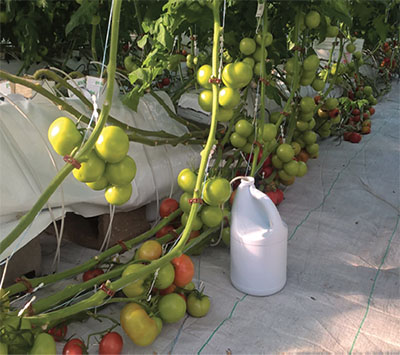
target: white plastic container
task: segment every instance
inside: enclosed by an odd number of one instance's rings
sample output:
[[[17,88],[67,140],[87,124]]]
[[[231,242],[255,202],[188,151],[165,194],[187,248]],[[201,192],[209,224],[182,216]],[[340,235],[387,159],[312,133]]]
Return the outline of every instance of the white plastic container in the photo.
[[[267,195],[256,188],[252,177],[243,177],[236,193],[231,213],[231,241],[230,245],[231,257],[231,281],[235,288],[243,292],[256,296],[265,296],[273,294],[281,290],[285,286],[287,275],[287,244],[288,230],[286,225],[282,220],[276,207]]]

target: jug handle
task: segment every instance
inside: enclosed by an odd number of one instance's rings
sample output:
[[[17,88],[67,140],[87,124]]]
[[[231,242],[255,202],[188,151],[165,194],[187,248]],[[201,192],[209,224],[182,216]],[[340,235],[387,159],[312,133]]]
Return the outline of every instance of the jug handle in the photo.
[[[282,225],[282,220],[280,215],[275,205],[269,197],[259,190],[254,186],[254,185],[249,188],[251,189],[253,194],[257,195],[261,198],[265,199],[266,203],[267,204],[262,206],[265,207],[265,212],[269,219],[271,227],[273,228],[275,226]]]

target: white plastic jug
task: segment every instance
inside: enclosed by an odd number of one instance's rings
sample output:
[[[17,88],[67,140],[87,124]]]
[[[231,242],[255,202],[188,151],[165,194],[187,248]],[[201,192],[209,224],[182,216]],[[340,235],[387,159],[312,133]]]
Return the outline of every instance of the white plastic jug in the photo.
[[[235,288],[243,292],[256,296],[265,296],[273,294],[282,289],[286,283],[287,267],[287,246],[288,228],[282,220],[276,207],[269,197],[254,186],[254,177],[243,177],[235,195],[231,213],[230,245],[231,261],[231,281]]]

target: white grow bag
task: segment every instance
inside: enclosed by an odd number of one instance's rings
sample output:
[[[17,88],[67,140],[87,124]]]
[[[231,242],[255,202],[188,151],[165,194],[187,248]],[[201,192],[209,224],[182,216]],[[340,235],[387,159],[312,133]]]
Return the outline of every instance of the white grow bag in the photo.
[[[64,165],[63,159],[54,152],[47,139],[47,130],[53,120],[60,116],[70,116],[65,112],[60,112],[56,106],[39,94],[29,101],[20,95],[11,94],[7,97],[31,119],[29,123],[6,98],[0,105],[0,162],[2,167],[0,171],[0,240],[4,239],[17,224],[22,215],[29,211],[40,195],[56,174],[56,169],[51,162],[50,153],[59,169]],[[137,163],[137,174],[133,182],[133,193],[128,203],[116,210],[132,210],[147,204],[152,201],[166,197],[178,189],[176,179],[181,169],[190,166],[198,166],[200,159],[200,147],[191,145],[187,146],[160,146],[152,147],[130,142],[129,154]],[[105,200],[103,191],[93,191],[84,184],[79,182],[70,174],[50,199],[49,203],[53,210],[55,218],[59,218],[68,210],[86,217],[91,217],[109,212],[109,206]],[[159,103],[150,95],[145,95],[140,101],[137,112],[133,112],[122,104],[116,87],[110,114],[125,123],[138,128],[156,131],[162,130],[177,135],[181,135],[187,132],[187,128],[171,119]],[[52,218],[46,205],[42,211],[19,239],[0,255],[0,261],[22,247],[40,233],[51,223]],[[67,102],[86,115],[90,117],[91,112],[78,100],[71,98]],[[157,92],[172,110],[173,106],[167,94]],[[99,108],[103,100],[103,96],[99,98]],[[62,211],[63,200],[67,210]]]

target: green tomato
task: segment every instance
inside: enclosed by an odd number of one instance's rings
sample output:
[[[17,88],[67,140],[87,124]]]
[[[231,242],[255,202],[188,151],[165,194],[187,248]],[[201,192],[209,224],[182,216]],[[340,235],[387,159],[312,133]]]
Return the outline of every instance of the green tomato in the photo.
[[[294,155],[294,151],[291,145],[287,144],[288,143],[283,143],[278,146],[276,153],[278,157],[281,161],[285,163],[290,161],[293,159]]]
[[[268,55],[268,53],[267,49],[264,49],[264,59],[262,56],[262,51],[261,47],[257,47],[256,51],[254,52],[253,57],[256,62],[264,62]]]
[[[312,83],[312,88],[316,91],[322,91],[325,87],[325,82],[323,80],[319,79],[314,79],[314,81]]]
[[[307,130],[308,130],[308,123],[304,121],[300,120],[296,121],[296,127],[299,131],[303,132]]]
[[[157,326],[158,332],[157,336],[158,335],[161,333],[163,326],[163,324],[162,319],[153,315],[153,316],[150,317],[151,319],[155,321],[155,322]]]
[[[181,171],[178,176],[177,181],[180,188],[184,191],[189,193],[193,193],[195,186],[197,177],[195,173],[191,170],[187,168]]]
[[[307,146],[315,143],[317,138],[317,136],[315,132],[310,130],[304,133],[302,137]]]
[[[300,106],[302,113],[312,113],[315,107],[316,106],[313,98],[308,96],[304,97],[303,97],[300,102]]]
[[[240,120],[236,122],[235,127],[235,132],[237,132],[241,136],[245,138],[249,137],[253,132],[254,130],[254,128],[250,122],[244,119],[240,119]]]
[[[316,123],[315,119],[313,117],[308,123],[308,130],[311,130],[315,127]]]
[[[227,87],[225,87],[220,90],[219,91],[218,103],[224,108],[228,109],[232,109],[236,107],[239,104],[240,100],[240,94],[238,90],[236,89],[231,88]]]
[[[127,135],[123,129],[117,126],[108,126],[104,127],[95,145],[96,151],[103,160],[110,163],[116,163],[120,161],[125,157],[128,152],[129,148],[129,139]]]
[[[158,289],[165,289],[170,286],[171,286],[173,282],[175,277],[175,273],[173,265],[171,263],[167,263],[167,264],[160,268],[159,272],[158,270],[158,275],[154,286]]]
[[[22,353],[26,351],[25,349],[32,346],[34,342],[33,334],[31,331],[31,326],[30,321],[25,318],[16,317],[17,316],[7,317],[2,319],[2,325],[4,325],[4,338],[2,337],[3,341],[8,343],[8,354],[17,354]]]
[[[297,177],[301,177],[305,175],[306,174],[308,169],[306,163],[302,161],[298,161],[298,171],[296,175]]]
[[[296,176],[298,173],[299,168],[298,163],[296,160],[292,160],[287,163],[283,164],[283,170],[290,176]],[[288,180],[287,178],[286,180]]]
[[[109,183],[106,177],[104,175],[94,182],[88,183],[86,183],[87,186],[96,191],[104,190],[108,185],[109,187]]]
[[[265,43],[265,47],[267,47],[271,45],[273,41],[273,35],[269,32],[267,32],[266,35],[264,45]],[[256,42],[260,47],[262,44],[262,35],[261,33],[257,33],[255,37]]]
[[[319,26],[320,22],[320,14],[316,11],[309,11],[305,17],[305,24],[308,28],[313,29],[317,28]]]
[[[73,170],[73,174],[76,179],[81,182],[87,183],[94,182],[100,179],[104,173],[105,167],[105,162],[97,155],[95,150],[92,150],[88,155],[86,160],[81,163],[81,167],[79,169],[75,168]]]
[[[194,219],[193,220],[192,226],[192,230],[199,230],[202,228],[203,224],[203,223],[200,217],[196,215]],[[188,220],[189,214],[185,213],[183,213],[181,217],[181,221],[182,225],[186,226]]]
[[[204,295],[197,294],[196,292],[191,292],[193,293],[190,293],[187,299],[187,310],[190,315],[194,317],[202,317],[206,316],[209,311],[210,307],[210,300],[208,296]]]
[[[186,311],[186,302],[181,296],[176,293],[172,293],[166,295],[161,298],[158,304],[158,308],[160,316],[165,323],[173,323],[177,322],[182,319],[185,315]]]
[[[111,186],[106,189],[105,193],[105,197],[108,203],[118,206],[122,205],[129,201],[130,198],[132,194],[132,186],[130,182],[129,184],[118,186]]]
[[[30,355],[56,355],[56,344],[53,338],[50,334],[46,333],[41,333],[36,336],[33,347],[30,351]]]
[[[206,64],[206,65],[201,66],[198,70],[196,75],[198,83],[204,88],[210,90],[211,90],[212,86],[212,84],[208,82],[212,74],[212,68],[211,66]]]
[[[81,143],[83,138],[76,126],[72,120],[66,117],[58,117],[50,126],[48,132],[48,138],[53,148],[59,155],[64,156],[70,154],[75,148],[79,147]]]
[[[272,165],[277,169],[282,169],[283,167],[283,163],[279,158],[277,155],[273,155],[271,159]]]
[[[228,247],[230,247],[230,227],[225,227],[224,229],[223,227],[222,234],[222,240],[224,244]]]
[[[300,144],[294,141],[291,144],[292,147],[294,151],[295,156],[296,156],[300,153],[301,149],[301,148]]]
[[[226,122],[232,119],[234,114],[234,112],[232,109],[228,109],[220,107],[218,109],[216,119],[217,117],[217,121],[222,122]]]
[[[337,99],[335,98],[329,98],[325,101],[324,106],[328,111],[335,109],[337,107],[339,103]]]
[[[254,53],[256,49],[256,43],[254,39],[250,38],[244,38],[240,41],[239,46],[239,48],[240,52],[247,56],[248,55],[250,55]]]
[[[314,144],[306,145],[306,149],[307,151],[310,155],[314,155],[318,153],[319,151],[319,145],[316,143],[312,143]]]
[[[294,175],[289,175],[286,171],[282,169],[283,170],[279,170],[278,173],[279,178],[286,181],[290,181],[293,176],[294,178]]]
[[[109,163],[106,165],[104,175],[110,184],[115,185],[124,185],[128,184],[133,180],[136,175],[137,170],[135,161],[128,155],[119,162],[117,163]]]
[[[5,23],[9,22],[10,19],[7,12],[5,11],[0,11],[0,22],[1,24],[5,24]]]
[[[241,151],[242,151],[247,154],[250,154],[251,153],[253,144],[249,142],[247,143],[241,148],[240,147]]]
[[[316,73],[315,72],[319,67],[320,61],[317,55],[313,54],[311,55],[310,55],[304,60],[303,64],[303,68],[305,71],[312,72]]]
[[[348,45],[347,43],[346,49],[348,53],[353,53],[355,51],[356,47],[353,43],[349,43]]]
[[[251,67],[247,64],[242,62],[237,62],[235,63],[231,63],[225,66],[222,73],[222,80],[224,84],[228,87],[235,88],[241,88],[247,86],[250,82],[253,76],[253,72]]]
[[[144,294],[146,290],[143,284],[144,284],[145,279],[142,278],[135,281],[134,281],[123,288],[122,291],[127,297],[134,297],[139,296]],[[142,264],[130,264],[132,265],[128,265],[122,273],[122,277],[129,275],[138,271],[142,269],[146,265]]]
[[[275,112],[271,113],[271,114],[269,119],[270,123],[276,124],[278,121],[281,115],[280,112]]]
[[[233,146],[237,148],[242,148],[246,145],[247,141],[245,137],[242,136],[236,132],[233,132],[230,137],[230,141]]]
[[[242,62],[247,64],[250,65],[250,66],[253,70],[255,63],[255,62],[254,58],[250,57],[245,57],[242,61]]]
[[[179,206],[183,212],[188,214],[189,213],[191,208],[191,203],[190,205],[189,201],[192,197],[192,194],[188,192],[184,192],[180,197]]]
[[[337,37],[337,36],[339,33],[339,28],[336,26],[328,26],[327,29],[326,33],[326,37]]]
[[[200,212],[200,217],[203,223],[208,227],[212,228],[220,225],[223,218],[223,214],[221,208],[217,206],[203,206]]]
[[[202,109],[203,110],[207,112],[211,112],[212,111],[212,107],[213,95],[211,90],[204,90],[199,94],[198,101],[198,102],[200,106]]]
[[[98,15],[93,15],[91,21],[91,25],[96,26],[100,24],[100,16]]]
[[[368,97],[372,95],[373,91],[371,86],[365,86],[364,89],[364,95]]]
[[[124,59],[124,66],[128,72],[131,72],[137,69],[138,68],[137,64],[136,64],[133,56],[131,54],[130,56],[126,56]]]
[[[264,141],[270,141],[276,138],[277,133],[277,129],[275,125],[275,124],[270,123],[266,123],[263,128],[263,132],[262,136]]]
[[[231,185],[227,179],[219,177],[206,181],[203,192],[203,198],[206,203],[211,206],[218,206],[228,201],[231,195],[232,191]]]

